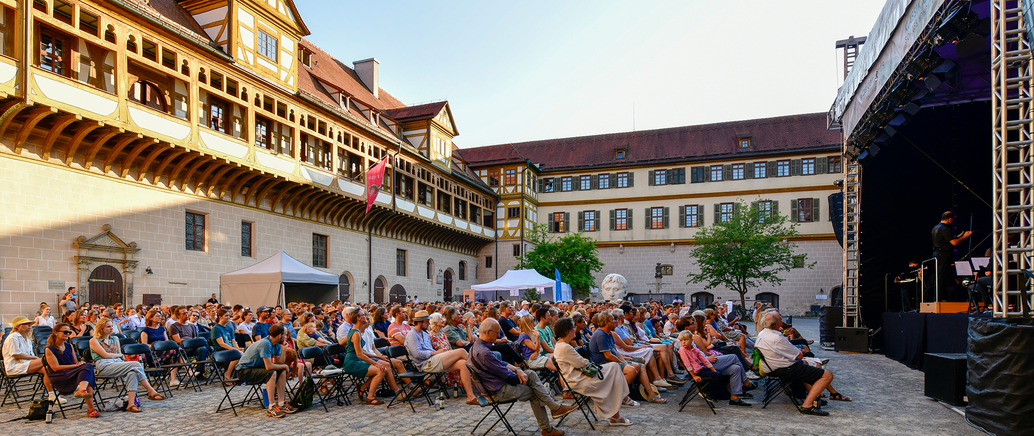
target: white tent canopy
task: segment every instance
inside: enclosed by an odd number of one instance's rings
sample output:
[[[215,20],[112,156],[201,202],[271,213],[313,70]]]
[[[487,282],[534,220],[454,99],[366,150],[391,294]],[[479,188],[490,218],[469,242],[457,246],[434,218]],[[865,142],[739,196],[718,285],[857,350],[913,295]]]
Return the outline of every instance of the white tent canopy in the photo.
[[[553,300],[551,292],[542,292],[546,288],[552,288],[555,284],[554,280],[543,276],[533,269],[525,269],[523,270],[509,270],[500,278],[492,282],[472,286],[473,290],[487,300],[495,300],[498,293],[492,291],[516,291],[526,289],[536,289],[541,293],[543,298],[549,300]]]
[[[226,303],[243,305],[248,307],[271,306],[284,303],[286,288],[299,284],[298,291],[315,294],[311,297],[318,297],[329,292],[332,285],[335,295],[339,279],[336,275],[320,271],[304,264],[281,251],[269,258],[249,267],[220,275],[221,299]],[[314,299],[306,299],[307,302],[322,302]]]

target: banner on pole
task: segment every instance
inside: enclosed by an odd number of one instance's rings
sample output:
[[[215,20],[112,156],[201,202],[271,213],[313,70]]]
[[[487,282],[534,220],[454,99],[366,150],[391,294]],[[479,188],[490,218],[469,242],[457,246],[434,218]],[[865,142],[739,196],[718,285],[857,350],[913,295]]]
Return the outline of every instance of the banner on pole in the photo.
[[[386,167],[386,157],[366,172],[366,213],[368,214],[379,193],[380,187],[382,183]]]

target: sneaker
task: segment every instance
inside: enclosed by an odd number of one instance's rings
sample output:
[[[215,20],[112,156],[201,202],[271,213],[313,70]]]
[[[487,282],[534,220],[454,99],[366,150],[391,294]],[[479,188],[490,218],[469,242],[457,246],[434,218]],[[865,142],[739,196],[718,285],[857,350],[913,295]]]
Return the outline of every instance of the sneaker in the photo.
[[[762,377],[753,371],[748,371],[746,372],[748,380],[758,380]]]
[[[298,409],[294,407],[287,403],[284,404],[280,406],[279,406],[281,410],[282,411],[287,414],[292,414],[298,411]]]
[[[282,418],[287,415],[277,406],[273,405],[268,408],[266,413],[267,417],[276,418]]]
[[[553,428],[546,430],[542,430],[541,433],[542,436],[562,436],[566,433],[562,430],[561,430],[554,428]]]
[[[729,405],[734,406],[747,407],[751,407],[752,405],[751,404],[746,402],[742,399],[738,399],[736,400],[731,400],[729,401]]]
[[[657,391],[659,393],[663,393],[668,391],[668,389],[661,387],[655,385],[654,387]]]
[[[48,400],[52,402],[58,402],[62,405],[67,404],[67,400],[65,399],[60,397],[53,392],[50,392],[48,396]]]
[[[827,358],[826,359],[822,359],[821,362],[820,362],[822,366],[826,366],[829,362],[831,360]]]
[[[668,381],[658,379],[660,380],[655,380],[651,383],[655,386],[663,388],[673,388],[674,386],[667,382]]]
[[[673,385],[677,386],[681,386],[687,383],[683,380],[676,377],[669,377],[664,379],[667,382]]]

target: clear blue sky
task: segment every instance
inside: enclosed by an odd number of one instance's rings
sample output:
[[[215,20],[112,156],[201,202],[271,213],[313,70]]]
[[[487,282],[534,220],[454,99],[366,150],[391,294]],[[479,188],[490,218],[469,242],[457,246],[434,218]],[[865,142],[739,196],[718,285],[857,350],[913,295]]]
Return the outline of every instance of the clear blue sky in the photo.
[[[503,143],[628,131],[637,130],[827,111],[842,80],[841,54],[833,48],[836,40],[869,33],[885,1],[879,0],[722,1],[666,0],[548,2],[542,1],[333,1],[295,0],[312,34],[307,38],[346,64],[374,56],[380,61],[380,86],[408,105],[448,99],[459,131],[456,143],[462,148]]]

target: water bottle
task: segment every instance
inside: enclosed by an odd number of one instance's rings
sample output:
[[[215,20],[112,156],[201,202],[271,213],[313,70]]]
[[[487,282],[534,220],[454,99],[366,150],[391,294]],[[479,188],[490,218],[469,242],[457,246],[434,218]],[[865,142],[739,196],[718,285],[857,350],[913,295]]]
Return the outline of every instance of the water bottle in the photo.
[[[454,396],[455,398],[459,398],[460,396],[460,390],[458,386],[454,386]]]
[[[54,414],[53,412],[48,410],[45,421],[47,424],[51,424],[53,421]]]
[[[444,391],[440,391],[438,401],[438,409],[440,410],[444,409]]]

